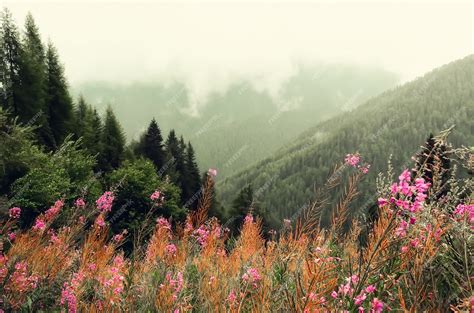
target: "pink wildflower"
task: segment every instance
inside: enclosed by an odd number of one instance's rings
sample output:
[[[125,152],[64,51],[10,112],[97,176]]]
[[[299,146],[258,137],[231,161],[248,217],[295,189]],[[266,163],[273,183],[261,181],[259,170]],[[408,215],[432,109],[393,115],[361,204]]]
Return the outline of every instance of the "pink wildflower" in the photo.
[[[157,226],[160,228],[164,229],[171,230],[171,226],[170,222],[166,219],[162,217],[159,217],[157,220]]]
[[[83,198],[78,198],[75,202],[75,206],[78,208],[84,208],[86,204]]]
[[[373,285],[370,285],[366,287],[365,291],[368,293],[374,293],[376,289]]]
[[[102,212],[110,212],[112,208],[112,204],[115,198],[112,192],[108,191],[107,190],[104,194],[99,197],[96,201],[97,208]]]
[[[151,200],[157,202],[162,202],[164,201],[164,197],[162,193],[160,192],[162,191],[156,190],[155,190],[150,197]]]
[[[35,222],[35,226],[34,224],[33,229],[39,231],[43,231],[45,229],[46,225],[44,221],[42,219],[38,218],[37,218]]]
[[[408,223],[406,221],[402,220],[400,223],[400,224],[396,230],[395,231],[395,235],[401,237],[405,237],[407,233]]]
[[[349,165],[353,167],[356,167],[357,165],[360,161],[360,156],[357,154],[347,154],[345,158],[345,162],[348,166]]]
[[[173,244],[168,244],[165,248],[166,253],[171,256],[175,256],[177,251],[177,249],[175,245]]]
[[[213,168],[209,168],[208,172],[208,176],[209,175],[212,177],[216,177],[217,175],[217,169]]]
[[[389,203],[388,202],[385,198],[378,198],[378,203],[379,207],[381,207]]]
[[[21,209],[18,207],[14,207],[9,210],[9,214],[10,218],[17,219],[20,217],[21,213]]]
[[[95,224],[100,227],[104,227],[105,226],[105,222],[102,214],[100,214],[96,219]]]
[[[411,180],[411,175],[409,171],[407,170],[405,170],[400,174],[399,178],[400,182],[410,182]]]
[[[236,294],[235,294],[234,290],[231,290],[227,298],[227,300],[231,306],[234,304],[237,298]]]
[[[382,312],[384,307],[384,303],[377,298],[374,298],[372,301],[372,309],[374,313],[378,313]]]
[[[16,234],[14,232],[10,232],[8,235],[9,240],[12,242],[16,239]]]
[[[244,220],[244,224],[249,224],[253,223],[254,219],[252,215],[251,214],[247,214]]]

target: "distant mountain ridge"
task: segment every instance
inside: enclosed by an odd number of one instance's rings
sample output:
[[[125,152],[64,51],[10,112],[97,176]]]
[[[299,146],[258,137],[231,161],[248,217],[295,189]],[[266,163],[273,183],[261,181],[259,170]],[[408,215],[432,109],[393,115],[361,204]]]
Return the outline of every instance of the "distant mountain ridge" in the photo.
[[[76,94],[82,93],[86,100],[102,111],[110,102],[130,140],[136,138],[154,116],[163,132],[168,132],[172,128],[193,142],[201,170],[213,167],[219,169],[219,180],[268,156],[317,121],[323,121],[341,112],[352,109],[372,96],[395,85],[398,80],[397,75],[380,69],[337,64],[308,67],[300,66],[295,75],[290,77],[283,83],[276,99],[268,91],[257,88],[248,81],[235,82],[224,92],[209,95],[205,104],[200,107],[199,116],[189,115],[190,94],[185,85],[178,83],[167,86],[152,82],[121,85],[109,83],[91,82],[74,87]]]
[[[321,123],[303,132],[293,143],[254,165],[218,183],[218,191],[223,203],[228,205],[239,190],[249,183],[258,191],[258,203],[274,214],[276,220],[291,216],[296,210],[314,197],[314,186],[320,186],[327,178],[335,162],[342,161],[347,153],[359,152],[372,166],[365,182],[362,187],[366,191],[360,196],[369,200],[377,173],[385,170],[389,156],[393,155],[392,161],[396,170],[410,166],[410,158],[424,142],[429,134],[438,132],[455,125],[450,138],[452,144],[474,146],[474,56],[470,55],[462,59],[440,67],[413,81],[385,92],[369,100],[350,112],[344,113]]]

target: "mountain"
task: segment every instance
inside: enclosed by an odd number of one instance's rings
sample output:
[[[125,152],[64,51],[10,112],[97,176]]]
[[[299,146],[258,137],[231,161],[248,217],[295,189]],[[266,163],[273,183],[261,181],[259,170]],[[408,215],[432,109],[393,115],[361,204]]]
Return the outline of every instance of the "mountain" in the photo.
[[[121,122],[129,140],[136,139],[154,116],[163,132],[173,129],[193,142],[201,169],[213,167],[218,169],[220,179],[238,171],[270,155],[287,142],[318,121],[323,121],[339,113],[352,109],[372,96],[395,85],[398,79],[395,74],[380,69],[337,64],[315,66],[299,66],[294,75],[290,76],[282,85],[276,95],[248,81],[238,81],[222,92],[214,92],[207,97],[205,103],[199,104],[198,114],[191,114],[192,95],[185,85],[178,82],[167,86],[154,82],[123,85],[100,82],[90,82],[75,86],[75,94],[81,94],[101,111],[110,103]]]
[[[343,161],[346,154],[359,152],[367,163],[371,164],[370,171],[361,187],[363,191],[358,201],[360,211],[374,202],[375,180],[378,173],[386,170],[388,160],[391,155],[395,173],[402,169],[411,167],[411,158],[431,133],[435,134],[454,125],[450,140],[455,145],[474,146],[474,56],[470,55],[462,59],[438,68],[418,79],[395,88],[367,101],[352,111],[344,113],[320,123],[301,134],[296,140],[260,162],[220,182],[217,187],[222,201],[227,207],[240,189],[251,183],[257,195],[256,201],[273,215],[275,221],[290,217],[296,210],[314,198],[314,187],[321,186],[329,176],[335,162]]]

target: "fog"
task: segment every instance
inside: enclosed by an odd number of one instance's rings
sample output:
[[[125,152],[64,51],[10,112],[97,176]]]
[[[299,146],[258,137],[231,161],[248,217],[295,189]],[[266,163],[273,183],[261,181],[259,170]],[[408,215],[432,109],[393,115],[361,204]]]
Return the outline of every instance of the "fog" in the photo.
[[[412,79],[436,67],[473,53],[473,21],[474,11],[472,2],[443,1],[433,2],[400,1],[396,2],[342,2],[326,1],[298,3],[269,1],[254,3],[248,1],[218,2],[184,1],[180,2],[122,1],[53,1],[0,1],[11,10],[17,22],[22,25],[27,11],[32,13],[45,39],[51,39],[57,47],[72,86],[84,81],[99,80],[123,82],[154,79],[165,83],[175,80],[184,81],[198,99],[210,91],[223,89],[233,80],[239,78],[251,79],[262,87],[275,91],[280,83],[294,71],[297,64],[329,63],[338,62],[378,66],[399,73],[403,81]]]

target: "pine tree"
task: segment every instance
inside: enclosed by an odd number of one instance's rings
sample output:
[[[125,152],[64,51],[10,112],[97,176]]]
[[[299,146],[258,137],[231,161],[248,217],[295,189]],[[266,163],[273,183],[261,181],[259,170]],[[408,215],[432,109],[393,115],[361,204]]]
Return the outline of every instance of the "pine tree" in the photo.
[[[184,198],[188,199],[192,198],[195,193],[198,192],[201,187],[200,176],[198,166],[195,157],[195,153],[193,147],[189,141],[186,148],[185,157],[185,166],[186,170],[185,172],[186,176],[184,178],[184,188],[183,193],[186,193]],[[193,203],[192,208],[196,207],[197,203]]]
[[[101,141],[102,145],[101,153],[99,155],[99,164],[101,169],[106,172],[110,171],[119,167],[123,161],[125,148],[125,137],[121,126],[116,118],[114,113],[111,107],[109,106],[106,111],[106,115],[104,120],[104,124],[103,128]]]
[[[184,171],[184,158],[180,142],[178,139],[174,130],[171,130],[166,141],[165,147],[166,145],[167,162],[173,159],[174,161],[173,163],[174,165],[170,172],[170,175],[174,183],[183,190],[182,178]],[[182,203],[185,203],[188,199],[187,200],[182,192]]]
[[[251,211],[254,200],[253,187],[249,184],[242,188],[237,197],[233,200],[232,205],[230,212],[230,217],[232,220],[229,224],[231,230],[233,234],[236,234],[243,221],[244,217]]]
[[[93,109],[91,113],[90,118],[91,130],[92,130],[90,138],[85,137],[85,144],[88,149],[92,155],[98,155],[102,150],[102,136],[103,128],[102,121],[96,109]]]
[[[53,45],[49,43],[46,55],[47,71],[47,102],[49,123],[54,138],[57,145],[61,144],[66,136],[72,131],[73,105],[68,89],[63,67],[60,63],[57,52]]]
[[[74,134],[76,139],[82,138],[82,145],[87,151],[93,155],[97,154],[100,149],[96,146],[99,144],[101,127],[100,121],[100,117],[96,116],[92,107],[88,104],[86,102],[82,95],[78,99],[77,105],[74,111]],[[98,125],[96,125],[97,121],[95,120],[98,118]]]
[[[11,13],[5,7],[1,14],[0,47],[0,76],[1,100],[2,107],[14,116],[18,116],[23,108],[20,108],[18,102],[18,96],[21,90],[20,70],[21,64],[21,45],[17,28],[14,22]]]
[[[151,160],[158,171],[160,170],[165,163],[165,153],[163,149],[163,139],[158,125],[155,119],[153,118],[149,125],[147,131],[141,136],[137,149],[137,153]]]
[[[45,49],[40,37],[39,31],[31,14],[29,12],[26,18],[22,54],[22,60],[20,70],[20,77],[22,84],[22,92],[19,99],[22,107],[28,108],[29,113],[23,114],[22,119],[28,119],[27,123],[37,125],[36,133],[37,133],[38,142],[50,149],[54,149],[56,145],[51,128],[48,122],[48,112],[46,98],[47,83],[46,78],[46,62]]]

